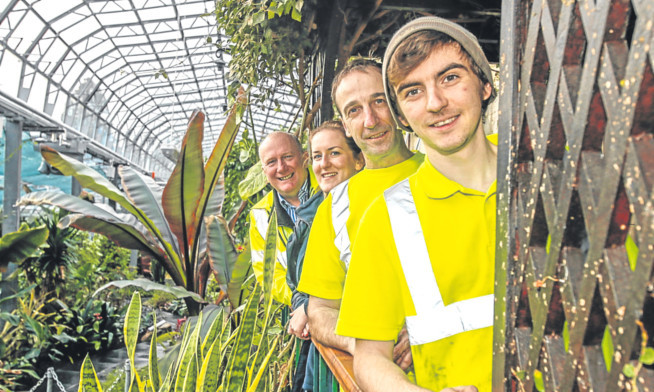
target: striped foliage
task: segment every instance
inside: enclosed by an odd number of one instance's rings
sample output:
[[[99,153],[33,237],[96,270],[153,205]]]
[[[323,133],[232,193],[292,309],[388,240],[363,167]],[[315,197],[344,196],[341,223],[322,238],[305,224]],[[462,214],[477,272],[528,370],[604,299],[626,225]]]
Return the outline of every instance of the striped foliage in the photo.
[[[88,353],[83,362],[80,373],[80,380],[78,392],[102,392],[102,388],[93,365],[90,359]]]

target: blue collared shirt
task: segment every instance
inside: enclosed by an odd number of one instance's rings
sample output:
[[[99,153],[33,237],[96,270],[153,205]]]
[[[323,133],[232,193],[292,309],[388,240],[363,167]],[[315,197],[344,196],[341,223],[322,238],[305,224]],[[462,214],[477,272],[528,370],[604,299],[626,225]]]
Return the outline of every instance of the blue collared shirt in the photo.
[[[288,214],[293,222],[294,224],[296,221],[296,207],[291,204],[287,201],[280,195],[278,194],[280,196],[279,199],[281,205]],[[309,198],[309,179],[307,178],[298,193],[298,198],[300,202],[300,205],[306,202]]]

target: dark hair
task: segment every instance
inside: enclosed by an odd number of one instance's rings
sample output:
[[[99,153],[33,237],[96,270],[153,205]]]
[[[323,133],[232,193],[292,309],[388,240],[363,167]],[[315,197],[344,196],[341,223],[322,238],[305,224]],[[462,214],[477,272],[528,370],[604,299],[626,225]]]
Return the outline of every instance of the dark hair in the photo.
[[[335,130],[341,132],[345,139],[346,143],[348,147],[352,152],[355,158],[356,158],[361,154],[361,150],[357,144],[355,143],[354,139],[346,135],[345,129],[340,121],[333,121],[329,120],[331,121],[326,121],[316,128],[310,131],[308,139],[308,149],[310,157],[311,155],[311,142],[314,136],[318,133],[324,130],[328,129]]]
[[[344,78],[353,72],[367,72],[371,69],[376,71],[382,74],[381,63],[375,59],[360,57],[354,57],[336,74],[332,82],[331,96],[332,102],[341,116],[340,110],[336,104],[335,94],[337,89],[342,82]]]
[[[427,58],[428,58],[434,49],[443,47],[447,45],[451,45],[456,48],[469,64],[473,73],[478,77],[483,86],[487,83],[491,83],[486,77],[482,70],[469,54],[458,42],[448,35],[437,31],[429,30],[424,30],[414,33],[405,39],[398,45],[389,62],[387,69],[387,77],[391,87],[389,90],[391,96],[389,97],[395,105],[397,102],[393,86],[395,86],[417,67]],[[482,104],[482,108],[484,111],[490,100],[486,99]]]

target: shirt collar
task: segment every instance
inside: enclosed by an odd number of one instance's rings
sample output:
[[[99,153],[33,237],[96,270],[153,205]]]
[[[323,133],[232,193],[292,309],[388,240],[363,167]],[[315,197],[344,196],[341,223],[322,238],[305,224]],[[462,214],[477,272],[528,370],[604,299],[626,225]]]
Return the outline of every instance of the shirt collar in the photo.
[[[288,214],[291,218],[294,223],[296,219],[295,211],[297,207],[294,206],[285,199],[278,193],[280,203],[283,208]],[[300,202],[300,205],[304,204],[309,198],[309,178],[307,178],[300,189],[298,193],[298,198]]]
[[[426,158],[416,174],[419,189],[424,189],[426,196],[432,199],[443,199],[448,198],[458,192],[467,195],[487,196],[492,195],[496,192],[496,181],[494,181],[487,192],[483,192],[473,189],[465,187],[454,181],[449,179],[439,172],[431,163]]]

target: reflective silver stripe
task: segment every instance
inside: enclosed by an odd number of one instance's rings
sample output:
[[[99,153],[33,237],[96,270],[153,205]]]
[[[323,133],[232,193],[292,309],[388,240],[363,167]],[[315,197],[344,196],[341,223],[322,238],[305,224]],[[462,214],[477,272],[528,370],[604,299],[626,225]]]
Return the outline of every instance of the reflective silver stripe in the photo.
[[[493,294],[464,300],[445,306],[430,261],[424,236],[408,180],[404,180],[384,192],[392,230],[399,258],[416,312],[416,316],[407,316],[406,320],[410,343],[416,345],[430,343],[463,332],[492,326],[494,299]]]
[[[269,215],[265,209],[252,209],[251,211],[254,217],[256,228],[259,233],[265,242],[267,234]],[[287,263],[286,252],[280,252],[278,248],[276,258],[279,263],[286,269],[287,267]],[[264,257],[262,249],[261,254],[259,261],[263,261]],[[254,251],[253,249],[252,254],[253,261],[255,255]]]
[[[335,234],[335,245],[340,253],[340,258],[344,263],[347,271],[351,259],[350,242],[349,236],[346,225],[350,215],[348,191],[349,187],[349,181],[346,181],[333,188],[331,192],[332,198],[332,222]]]
[[[254,217],[256,228],[262,238],[265,239],[267,234],[268,222],[269,216],[268,212],[264,209],[251,209],[252,213]]]
[[[254,261],[263,262],[264,254],[264,252],[265,251],[252,249],[251,252],[253,262]]]

